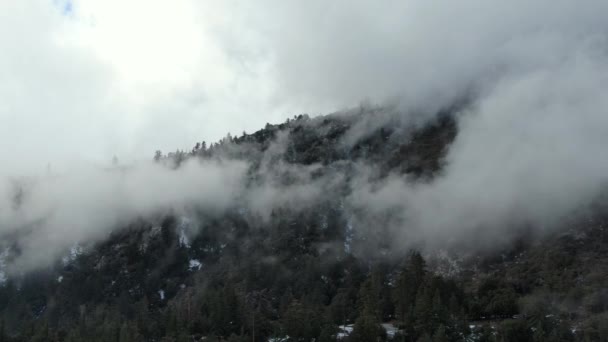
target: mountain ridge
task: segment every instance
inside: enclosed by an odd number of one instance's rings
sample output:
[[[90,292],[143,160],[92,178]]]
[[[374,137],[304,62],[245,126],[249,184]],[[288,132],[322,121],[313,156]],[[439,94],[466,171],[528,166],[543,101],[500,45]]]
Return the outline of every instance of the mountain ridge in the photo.
[[[345,208],[345,201],[363,176],[373,187],[397,176],[413,183],[425,183],[441,176],[446,155],[458,132],[456,112],[441,112],[437,119],[421,127],[408,126],[390,119],[354,139],[347,137],[357,125],[385,112],[362,109],[358,112],[310,118],[306,114],[237,138],[230,136],[215,144],[197,143],[190,152],[155,153],[154,162],[176,170],[192,160],[245,160],[248,164],[245,181],[248,188],[269,184],[252,199],[242,195],[224,211],[213,212],[194,206],[185,212],[170,210],[133,221],[125,227],[114,229],[107,238],[85,245],[75,244],[67,257],[35,272],[7,277],[0,289],[0,308],[2,312],[2,338],[11,341],[95,341],[185,341],[205,337],[238,341],[277,338],[296,340],[335,340],[341,334],[339,326],[355,325],[343,338],[355,341],[389,338],[379,323],[393,322],[398,329],[392,339],[414,341],[428,338],[459,341],[536,340],[541,329],[549,340],[599,340],[607,334],[602,328],[608,306],[605,281],[601,277],[608,264],[608,251],[601,216],[579,229],[540,236],[524,235],[523,240],[511,239],[487,251],[472,252],[465,258],[452,250],[430,252],[420,245],[422,254],[411,250],[417,243],[404,244],[396,236],[391,209],[374,214],[357,207]],[[576,268],[587,277],[579,281]],[[454,270],[444,271],[442,262]],[[315,183],[316,192],[306,188]]]

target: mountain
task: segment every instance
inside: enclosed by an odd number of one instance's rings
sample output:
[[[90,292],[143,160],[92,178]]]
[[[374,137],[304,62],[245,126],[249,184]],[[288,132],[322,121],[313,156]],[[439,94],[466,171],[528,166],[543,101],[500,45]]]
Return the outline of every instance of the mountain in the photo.
[[[608,217],[600,204],[544,233],[527,226],[513,226],[514,234],[490,243],[473,236],[425,241],[414,235],[403,237],[402,208],[380,205],[375,196],[361,196],[361,188],[378,189],[396,178],[410,184],[428,184],[443,175],[449,150],[458,135],[458,106],[437,112],[433,121],[419,124],[406,123],[386,108],[362,108],[311,118],[304,114],[249,134],[225,138],[215,144],[197,143],[191,151],[157,152],[153,161],[175,172],[189,163],[236,160],[247,164],[244,188],[225,209],[213,210],[193,205],[187,208],[169,208],[116,227],[104,238],[76,243],[58,259],[27,273],[10,271],[8,265],[21,254],[21,247],[6,237],[0,257],[0,303],[1,317],[0,341],[336,341],[366,341],[390,339],[400,341],[608,341]],[[107,172],[129,172],[129,168],[114,167]]]

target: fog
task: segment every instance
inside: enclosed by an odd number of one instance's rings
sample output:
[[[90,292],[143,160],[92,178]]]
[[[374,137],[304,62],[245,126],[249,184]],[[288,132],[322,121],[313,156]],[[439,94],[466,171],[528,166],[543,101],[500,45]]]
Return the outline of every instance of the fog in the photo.
[[[0,4],[0,43],[6,53],[0,55],[0,137],[3,147],[0,171],[0,233],[18,235],[25,251],[15,264],[28,269],[78,241],[100,239],[118,225],[158,211],[195,205],[220,212],[244,197],[254,211],[265,217],[277,205],[313,203],[326,195],[325,189],[343,181],[338,174],[314,180],[310,176],[316,167],[303,168],[282,164],[268,171],[261,183],[245,190],[243,183],[248,164],[237,161],[189,163],[174,171],[147,162],[156,150],[188,149],[199,140],[215,141],[230,131],[254,130],[299,113],[322,114],[354,107],[363,102],[388,110],[375,121],[355,126],[343,143],[349,145],[390,119],[420,127],[433,119],[438,110],[460,104],[455,114],[459,132],[446,157],[446,168],[431,182],[415,183],[394,174],[380,183],[370,183],[368,175],[375,166],[359,167],[347,201],[352,208],[364,208],[369,217],[358,217],[360,228],[388,210],[398,213],[389,222],[395,248],[476,239],[484,244],[513,234],[522,225],[547,233],[599,196],[606,181],[608,166],[602,152],[608,144],[607,61],[608,2],[591,0],[494,1],[469,0],[453,2],[419,0],[375,2],[361,1],[253,2],[184,0],[165,4],[138,0],[125,5],[116,1],[28,1]],[[23,205],[15,207],[14,181],[27,184]],[[273,172],[290,172],[296,181],[288,187],[273,177]],[[112,155],[119,155],[124,169],[104,169]],[[284,152],[279,138],[272,153]]]
[[[531,228],[538,233],[553,232],[574,221],[578,212],[587,208],[606,191],[608,164],[602,156],[608,131],[607,101],[601,94],[607,85],[605,61],[587,56],[578,56],[555,67],[529,74],[515,76],[502,81],[472,106],[458,115],[458,135],[446,156],[446,166],[440,175],[430,183],[410,183],[399,177],[394,177],[381,185],[361,183],[351,198],[356,206],[371,209],[373,213],[380,213],[390,208],[398,207],[401,214],[394,232],[411,245],[453,242],[492,248],[498,241],[511,239],[524,227]]]
[[[193,210],[220,213],[233,205],[243,186],[246,164],[238,161],[207,161],[189,160],[176,170],[161,164],[146,161],[128,166],[117,165],[105,168],[86,164],[73,165],[69,172],[61,174],[48,174],[35,178],[16,180],[3,183],[0,211],[0,235],[7,246],[16,246],[20,251],[11,265],[12,271],[24,271],[50,265],[61,256],[73,245],[94,243],[108,236],[111,232],[127,226],[137,219],[150,219],[171,213],[183,214]]]

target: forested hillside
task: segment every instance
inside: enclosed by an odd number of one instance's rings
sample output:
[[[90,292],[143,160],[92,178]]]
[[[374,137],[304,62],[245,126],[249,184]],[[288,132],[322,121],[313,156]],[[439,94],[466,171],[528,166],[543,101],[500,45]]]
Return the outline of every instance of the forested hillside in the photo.
[[[226,138],[216,143],[196,142],[192,150],[166,153],[157,150],[153,160],[175,171],[191,162],[238,160],[247,161],[246,188],[261,188],[252,199],[241,196],[226,210],[215,212],[193,206],[184,211],[167,210],[113,229],[110,235],[94,243],[77,243],[51,266],[20,274],[3,273],[0,289],[0,341],[379,341],[608,341],[608,235],[605,231],[606,217],[601,205],[545,235],[518,226],[519,234],[475,249],[475,235],[456,242],[422,243],[395,238],[395,223],[401,215],[390,208],[375,213],[353,205],[361,179],[377,185],[397,176],[413,184],[431,182],[442,174],[447,152],[459,131],[454,108],[439,112],[434,121],[417,126],[407,125],[379,109],[360,109],[311,118],[304,114],[277,125],[270,124],[255,133]],[[21,253],[18,245],[4,244],[0,263],[2,267]],[[128,166],[117,166],[107,172],[129,172]],[[272,191],[260,185],[273,183]]]

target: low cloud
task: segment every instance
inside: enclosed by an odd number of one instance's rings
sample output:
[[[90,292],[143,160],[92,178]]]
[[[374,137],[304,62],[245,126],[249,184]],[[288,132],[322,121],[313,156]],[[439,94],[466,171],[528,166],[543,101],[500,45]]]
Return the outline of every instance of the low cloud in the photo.
[[[171,212],[185,213],[189,210],[197,210],[214,213],[221,213],[232,205],[242,190],[247,164],[236,161],[209,161],[189,160],[176,170],[156,163],[139,163],[131,166],[104,168],[87,165],[74,165],[70,172],[56,175],[51,174],[33,179],[24,179],[12,184],[2,183],[6,187],[0,202],[0,232],[5,242],[13,244],[19,252],[12,264],[13,270],[24,271],[51,263],[75,243],[91,243],[107,237],[111,231],[119,229],[140,218],[146,219]]]

